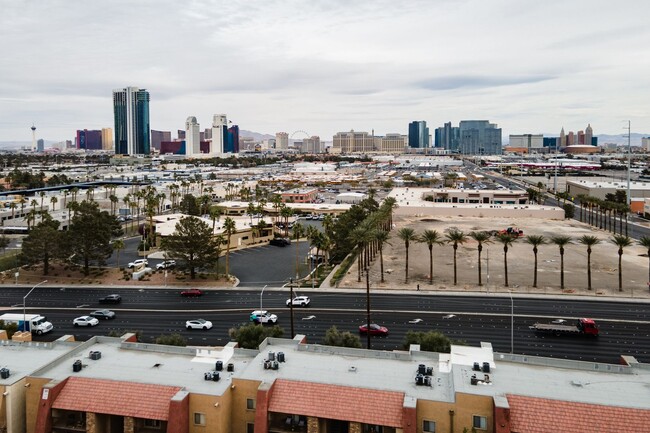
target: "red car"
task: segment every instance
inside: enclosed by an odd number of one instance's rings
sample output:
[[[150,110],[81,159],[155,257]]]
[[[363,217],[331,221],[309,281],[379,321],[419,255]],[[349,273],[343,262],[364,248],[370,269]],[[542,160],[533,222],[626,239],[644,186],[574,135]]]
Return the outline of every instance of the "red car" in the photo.
[[[370,325],[370,335],[377,335],[384,336],[388,335],[388,328],[387,328],[374,323]],[[365,334],[368,332],[368,328],[367,324],[364,324],[359,326],[359,331],[361,334]]]
[[[199,289],[188,289],[181,292],[181,296],[188,297],[197,297],[202,295],[204,293]]]

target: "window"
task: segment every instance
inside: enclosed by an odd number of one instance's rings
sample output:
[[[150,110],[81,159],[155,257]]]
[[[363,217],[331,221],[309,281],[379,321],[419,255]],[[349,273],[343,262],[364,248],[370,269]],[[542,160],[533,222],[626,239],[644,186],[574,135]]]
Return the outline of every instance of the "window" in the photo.
[[[194,424],[196,425],[205,426],[205,414],[201,413],[194,413]]]
[[[253,399],[247,399],[246,403],[247,407],[247,410],[254,410],[255,408],[255,400]]]
[[[436,426],[434,421],[423,420],[423,432],[434,433],[435,433],[436,429]]]
[[[161,422],[160,420],[148,419],[144,419],[144,427],[149,428],[161,429]]]
[[[473,418],[473,428],[485,430],[487,430],[487,417],[480,416],[474,415]]]
[[[254,423],[247,423],[247,433],[254,433],[255,429],[254,428]]]

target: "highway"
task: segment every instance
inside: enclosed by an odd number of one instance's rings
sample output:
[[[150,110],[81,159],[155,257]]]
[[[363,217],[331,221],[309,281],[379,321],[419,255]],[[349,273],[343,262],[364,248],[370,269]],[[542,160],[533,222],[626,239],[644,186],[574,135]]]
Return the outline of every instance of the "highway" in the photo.
[[[390,331],[389,337],[372,337],[372,349],[401,349],[406,331],[439,330],[452,339],[472,345],[491,341],[496,352],[511,352],[511,329],[513,352],[519,354],[614,363],[618,363],[620,354],[634,355],[640,362],[650,362],[650,304],[645,303],[578,300],[563,300],[512,297],[514,317],[511,317],[511,298],[500,296],[453,296],[442,294],[373,294],[371,299],[372,321],[388,327]],[[66,334],[71,334],[81,341],[93,335],[105,335],[137,330],[142,332],[143,340],[147,342],[162,334],[179,333],[192,345],[222,345],[228,342],[228,329],[247,323],[250,311],[260,308],[260,290],[231,289],[209,291],[201,298],[182,298],[178,289],[56,288],[47,287],[38,289],[27,298],[27,312],[44,314],[54,324],[55,330],[50,334],[34,337],[38,341],[50,341]],[[320,343],[327,329],[335,324],[341,330],[358,334],[357,327],[365,321],[365,293],[320,292],[307,294],[313,299],[311,308],[294,308],[296,332],[307,336],[308,342]],[[601,334],[598,338],[537,335],[527,327],[538,321],[550,321],[557,318],[575,319],[589,316],[597,321]],[[263,294],[262,307],[276,314],[287,338],[290,331],[290,314],[285,302],[289,295],[288,290],[268,289]],[[72,327],[72,319],[100,308],[109,308],[117,313],[116,320],[104,321],[90,329]],[[0,291],[0,313],[12,307],[21,313],[23,297],[30,288],[6,287]],[[184,329],[185,320],[203,318],[213,322],[213,329],[206,331]],[[121,293],[123,303],[116,305],[99,305],[98,298],[111,293]],[[365,347],[365,335],[361,340]]]

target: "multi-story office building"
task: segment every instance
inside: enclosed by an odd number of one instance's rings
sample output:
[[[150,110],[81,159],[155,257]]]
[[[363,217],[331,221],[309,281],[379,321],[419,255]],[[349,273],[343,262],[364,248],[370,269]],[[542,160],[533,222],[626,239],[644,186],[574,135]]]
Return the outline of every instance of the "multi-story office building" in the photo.
[[[643,137],[641,141],[641,145],[642,149],[646,151],[650,151],[650,137]]]
[[[526,149],[528,152],[543,149],[544,147],[544,138],[542,134],[522,134],[518,135],[509,135],[509,147],[517,149]]]
[[[229,127],[227,131],[227,140],[225,152],[230,153],[239,153],[239,129],[238,125],[234,125]]]
[[[200,154],[200,126],[195,116],[191,116],[187,118],[185,126],[185,150],[187,156],[191,156]]]
[[[458,150],[459,142],[459,128],[452,126],[451,122],[446,122],[443,127],[436,128],[435,135],[435,147],[442,148],[454,152]]]
[[[113,91],[114,124],[115,124],[115,153],[123,155],[146,155],[150,153],[150,131],[149,108],[150,95],[148,91],[134,87],[129,87],[122,89],[117,89]]]
[[[37,142],[37,152],[43,152],[44,150],[44,140],[42,139],[38,139]]]
[[[113,128],[102,128],[101,132],[102,138],[102,149],[105,150],[113,150],[114,146]]]
[[[365,132],[356,132],[352,130],[348,132],[340,132],[333,136],[333,147],[337,153],[341,153],[345,154],[352,153],[368,153],[377,151],[377,147],[375,144],[375,137]]]
[[[215,155],[223,154],[225,151],[225,145],[227,141],[227,133],[228,125],[227,116],[224,114],[214,114],[213,119],[211,137],[211,149],[210,154]]]
[[[163,131],[151,130],[151,148],[160,151],[162,142],[167,142],[171,141],[171,131]]]
[[[289,137],[288,133],[284,132],[279,132],[277,133],[276,134],[276,149],[284,150],[288,149],[289,143]]]
[[[313,154],[317,153],[321,153],[321,145],[319,136],[311,136],[313,137],[303,139],[302,144],[300,148],[300,153],[309,153]]]
[[[95,150],[100,150],[103,148],[102,143],[102,130],[76,130],[76,149]]]
[[[430,147],[429,140],[429,129],[426,125],[426,121],[414,121],[409,123],[408,134],[408,146],[412,148],[419,148],[421,149]]]

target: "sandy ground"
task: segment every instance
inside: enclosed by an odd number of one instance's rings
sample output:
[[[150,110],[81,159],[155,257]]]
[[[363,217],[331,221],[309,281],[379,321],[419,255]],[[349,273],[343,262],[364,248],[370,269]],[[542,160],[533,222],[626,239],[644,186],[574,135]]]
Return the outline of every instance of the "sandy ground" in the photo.
[[[420,290],[505,292],[559,294],[634,297],[650,298],[648,287],[648,255],[645,249],[635,244],[625,249],[622,260],[623,276],[623,292],[618,291],[618,248],[610,240],[612,234],[572,220],[556,221],[533,219],[434,217],[400,217],[394,221],[395,227],[391,233],[390,245],[384,245],[384,284],[380,283],[380,268],[378,255],[372,264],[370,274],[371,287],[381,289],[416,289],[419,284]],[[505,278],[503,245],[497,242],[484,246],[482,257],[482,287],[478,286],[477,242],[469,238],[457,251],[458,285],[453,286],[453,247],[449,244],[433,247],[434,262],[433,285],[429,284],[429,252],[426,244],[412,242],[409,248],[409,282],[405,283],[405,244],[397,236],[397,231],[402,227],[412,227],[418,235],[426,229],[436,230],[442,234],[454,227],[466,233],[482,230],[499,230],[515,225],[524,231],[524,235],[539,234],[548,238],[559,234],[571,236],[575,241],[564,249],[565,289],[560,291],[560,261],[559,246],[552,244],[540,246],[538,254],[538,287],[533,289],[534,259],[532,247],[521,238],[510,247],[507,255],[509,287],[504,286]],[[597,236],[603,241],[592,248],[592,292],[587,291],[587,257],[586,246],[577,243],[577,238],[585,234]],[[338,286],[342,288],[365,287],[365,279],[358,283],[356,261]]]

